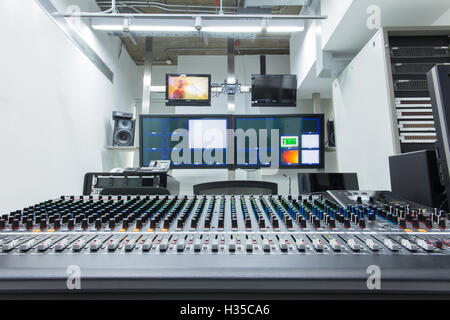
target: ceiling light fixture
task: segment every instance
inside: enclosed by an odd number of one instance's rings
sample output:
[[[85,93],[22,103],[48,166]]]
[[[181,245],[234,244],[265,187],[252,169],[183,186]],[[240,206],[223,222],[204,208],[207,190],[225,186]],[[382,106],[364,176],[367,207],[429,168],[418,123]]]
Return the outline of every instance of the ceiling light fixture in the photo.
[[[220,33],[258,33],[262,31],[262,27],[244,27],[246,26],[240,27],[236,27],[216,26],[217,27],[212,26],[210,27],[204,27],[200,30],[203,32]]]
[[[267,32],[274,33],[288,33],[299,32],[304,31],[304,27],[302,26],[270,26],[266,28]]]
[[[149,18],[145,16],[139,17],[128,17],[130,16],[119,17],[117,15],[109,17],[92,17],[92,29],[113,32],[131,32],[139,36],[145,36],[149,34],[157,36],[165,36],[166,33],[179,34],[179,36],[194,36],[203,33],[210,33],[218,37],[225,36],[228,34],[242,34],[243,37],[254,36],[259,33],[265,32],[272,33],[290,33],[304,31],[304,21],[296,19],[281,19],[262,17],[247,17],[240,19],[233,17],[219,18],[193,17],[189,18],[183,17],[171,18],[161,17]]]
[[[145,31],[152,32],[195,32],[196,30],[194,26],[188,27],[190,26],[154,26],[136,25],[132,25],[129,27],[130,31],[137,32],[147,32]]]
[[[123,26],[121,25],[117,25],[99,24],[92,24],[92,28],[95,30],[110,31],[121,31],[123,30]]]

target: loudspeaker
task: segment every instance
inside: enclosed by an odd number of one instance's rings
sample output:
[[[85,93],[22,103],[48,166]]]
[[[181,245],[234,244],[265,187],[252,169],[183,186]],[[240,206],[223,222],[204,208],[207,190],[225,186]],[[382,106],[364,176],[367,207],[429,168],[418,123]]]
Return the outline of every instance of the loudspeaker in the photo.
[[[436,146],[437,157],[443,179],[444,185],[446,188],[447,202],[450,198],[450,65],[437,65],[427,73],[427,77],[430,94],[437,137]]]
[[[115,110],[113,113],[114,127],[113,142],[113,146],[134,146],[135,124],[135,120],[133,120],[133,115],[130,113],[116,112]]]
[[[328,143],[328,147],[336,147],[335,134],[335,129],[334,120],[329,119],[327,123],[327,129]]]

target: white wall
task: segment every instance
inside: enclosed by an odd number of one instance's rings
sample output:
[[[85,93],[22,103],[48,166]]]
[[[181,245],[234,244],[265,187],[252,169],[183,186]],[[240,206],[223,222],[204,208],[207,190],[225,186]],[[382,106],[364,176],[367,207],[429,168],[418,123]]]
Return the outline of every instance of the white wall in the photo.
[[[113,110],[131,111],[137,83],[135,66],[125,49],[118,60],[119,40],[91,33],[86,35],[90,42],[95,44],[96,51],[107,63],[114,72],[114,83],[110,82],[52,21],[34,1],[1,0],[0,5],[0,28],[15,31],[3,33],[3,45],[0,54],[0,69],[3,75],[0,79],[0,108],[4,138],[0,143],[1,154],[0,163],[3,173],[0,183],[0,209],[2,213],[64,194],[81,194],[83,175],[90,171],[108,170],[116,166],[125,166],[130,160],[130,156],[113,153],[104,150],[104,145],[111,145],[112,127],[111,114]],[[77,0],[81,8],[92,7],[92,2]]]
[[[305,31],[301,32],[293,33],[290,40],[290,55],[291,73],[297,75],[298,84],[299,88],[307,76],[310,71],[314,66],[317,58],[316,49],[316,42],[317,22],[313,21],[305,26]]]
[[[327,16],[328,18],[320,22],[322,36],[321,47],[324,48],[327,43],[332,36],[338,26],[341,22],[345,15],[345,14],[355,0],[342,0],[338,1],[334,0],[320,0],[320,6],[321,14]]]
[[[433,24],[433,26],[450,26],[450,8],[440,16]]]
[[[382,39],[382,33],[378,32],[348,66],[333,84],[333,94],[334,110],[336,118],[336,137],[339,172],[357,172],[361,190],[390,190],[388,157],[395,154],[395,141],[399,141],[394,136],[394,132],[389,90],[386,68],[386,61],[384,47]]]

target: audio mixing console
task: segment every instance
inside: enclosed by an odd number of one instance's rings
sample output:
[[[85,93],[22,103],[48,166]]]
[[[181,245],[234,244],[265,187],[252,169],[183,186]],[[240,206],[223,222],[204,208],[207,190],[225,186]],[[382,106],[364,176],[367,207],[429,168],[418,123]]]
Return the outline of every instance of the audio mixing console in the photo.
[[[447,228],[449,216],[444,212],[401,200],[389,192],[331,191],[325,193],[294,196],[66,196],[2,215],[0,219],[0,292],[67,291],[68,269],[78,267],[82,291],[243,291],[302,292],[306,291],[351,292],[368,292],[367,280],[374,267],[379,268],[381,284],[377,289],[388,292],[450,292],[450,233]]]

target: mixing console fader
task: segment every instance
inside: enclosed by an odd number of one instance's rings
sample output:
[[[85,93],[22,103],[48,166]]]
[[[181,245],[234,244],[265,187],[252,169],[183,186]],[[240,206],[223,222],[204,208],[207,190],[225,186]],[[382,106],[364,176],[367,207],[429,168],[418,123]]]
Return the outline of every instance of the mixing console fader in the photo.
[[[0,290],[4,292],[17,291],[66,291],[67,268],[75,266],[81,271],[82,291],[137,290],[151,291],[204,290],[254,291],[263,290],[286,292],[319,291],[364,292],[369,290],[367,280],[373,267],[379,268],[381,276],[381,290],[391,292],[450,292],[450,233],[447,228],[449,217],[447,213],[402,200],[388,192],[332,191],[326,193],[290,196],[222,196],[63,196],[59,199],[47,201],[0,216]]]

